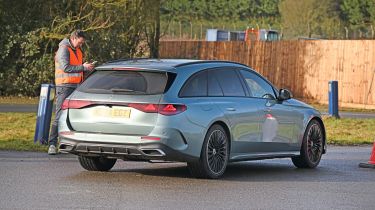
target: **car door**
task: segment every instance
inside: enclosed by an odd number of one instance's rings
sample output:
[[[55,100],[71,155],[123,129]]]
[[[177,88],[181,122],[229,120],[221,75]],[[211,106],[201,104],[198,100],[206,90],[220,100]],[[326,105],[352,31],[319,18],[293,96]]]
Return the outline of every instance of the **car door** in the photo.
[[[236,68],[230,67],[222,67],[224,68],[210,69],[208,80],[209,93],[212,103],[219,107],[229,122],[232,135],[231,150],[231,157],[243,155],[253,151],[260,151],[259,144],[261,136],[260,129],[260,120],[261,122],[259,104],[252,98],[248,98],[249,94],[246,87],[241,78]]]
[[[263,113],[261,115],[261,142],[265,145],[267,152],[280,152],[294,150],[293,146],[297,141],[295,133],[295,124],[296,120],[293,111],[289,106],[285,106],[282,101],[278,101],[276,96],[275,89],[272,85],[259,75],[252,71],[242,69],[240,72],[246,82],[247,86],[252,97],[257,99],[259,105]]]

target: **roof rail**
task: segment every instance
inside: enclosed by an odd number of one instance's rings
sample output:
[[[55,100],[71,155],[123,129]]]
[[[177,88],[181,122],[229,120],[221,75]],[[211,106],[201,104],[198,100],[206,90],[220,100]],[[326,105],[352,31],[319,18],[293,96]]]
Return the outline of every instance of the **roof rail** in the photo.
[[[229,63],[241,65],[247,67],[249,67],[244,64],[240,63],[231,61],[219,60],[204,60],[200,61],[188,62],[176,65],[175,67],[179,67],[189,65],[195,64],[206,63]]]
[[[113,63],[117,62],[126,61],[135,61],[135,62],[139,60],[146,60],[151,58],[121,58],[119,59],[118,59],[106,62],[105,64]]]

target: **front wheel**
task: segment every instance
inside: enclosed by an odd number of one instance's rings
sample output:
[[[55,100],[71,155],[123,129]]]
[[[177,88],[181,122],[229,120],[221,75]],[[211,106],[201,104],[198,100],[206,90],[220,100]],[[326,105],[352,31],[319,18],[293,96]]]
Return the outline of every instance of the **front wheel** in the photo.
[[[229,157],[229,143],[227,134],[221,125],[214,124],[208,131],[205,137],[202,148],[200,159],[197,161],[188,163],[188,167],[190,172],[194,177],[201,178],[210,178],[214,179],[218,178],[223,175],[227,166]]]
[[[113,167],[117,160],[118,159],[110,159],[103,157],[92,157],[78,156],[79,161],[81,166],[85,169],[91,171],[108,171]]]
[[[324,140],[323,133],[323,129],[319,122],[316,120],[312,120],[308,125],[305,132],[301,148],[300,155],[295,157],[292,157],[292,161],[295,166],[299,168],[315,168],[319,163],[320,162],[323,151],[323,146]]]

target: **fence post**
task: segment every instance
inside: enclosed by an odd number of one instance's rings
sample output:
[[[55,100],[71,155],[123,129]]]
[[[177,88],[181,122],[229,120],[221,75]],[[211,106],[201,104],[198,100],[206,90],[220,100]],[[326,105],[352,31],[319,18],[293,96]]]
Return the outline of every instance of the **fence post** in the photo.
[[[201,25],[200,30],[200,40],[202,40],[203,36],[203,26],[201,22],[200,27]]]
[[[348,39],[348,36],[349,32],[347,27],[345,27],[345,38]]]
[[[180,41],[182,37],[182,28],[181,21],[179,21],[179,34],[180,32],[179,36],[180,34]]]
[[[338,103],[338,81],[329,81],[329,111],[329,116],[337,118],[339,118]]]
[[[191,21],[190,22],[190,39],[193,39],[193,25]]]

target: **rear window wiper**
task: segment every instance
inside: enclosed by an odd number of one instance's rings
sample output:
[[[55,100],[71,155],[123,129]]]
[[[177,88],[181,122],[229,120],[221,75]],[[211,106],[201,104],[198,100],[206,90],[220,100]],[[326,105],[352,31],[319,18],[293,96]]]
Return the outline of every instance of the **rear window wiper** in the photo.
[[[84,88],[79,89],[78,91],[90,93],[109,93],[109,90],[98,88],[86,88],[88,89]]]
[[[113,92],[133,92],[136,90],[129,89],[125,89],[115,88],[111,88],[113,89],[109,89]]]
[[[130,89],[123,89],[117,88],[113,88],[109,90],[112,90],[110,91],[117,93],[115,92],[120,92],[135,93],[140,93],[145,94],[145,92],[141,91],[134,90]]]

